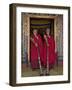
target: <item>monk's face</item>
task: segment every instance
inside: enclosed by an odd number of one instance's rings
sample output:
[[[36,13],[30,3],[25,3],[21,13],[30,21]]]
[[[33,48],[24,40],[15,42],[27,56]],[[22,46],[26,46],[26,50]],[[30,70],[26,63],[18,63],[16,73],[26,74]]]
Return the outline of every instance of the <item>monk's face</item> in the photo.
[[[34,29],[33,32],[34,35],[37,35],[38,34],[38,30],[36,29]]]
[[[48,27],[46,30],[46,34],[49,35],[50,33],[50,29]]]

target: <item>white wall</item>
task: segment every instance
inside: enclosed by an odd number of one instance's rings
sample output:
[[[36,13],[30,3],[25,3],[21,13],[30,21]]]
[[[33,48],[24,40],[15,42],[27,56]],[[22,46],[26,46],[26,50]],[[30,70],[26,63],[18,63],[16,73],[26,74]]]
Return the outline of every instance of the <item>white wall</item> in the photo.
[[[8,85],[9,79],[9,4],[12,3],[29,3],[34,4],[32,3],[39,4],[46,4],[61,5],[72,6],[72,0],[0,0],[0,90],[38,90],[36,89],[41,90],[45,90],[43,89],[48,90],[60,90],[58,89],[63,90],[71,90],[72,88],[72,82],[70,84],[66,84],[52,85],[35,86],[21,87],[12,87]],[[71,10],[72,12],[72,8],[71,6]],[[72,17],[71,15],[71,20],[72,18]],[[72,30],[72,25],[71,28]],[[71,74],[72,76],[72,71]],[[72,13],[70,14],[72,15]],[[72,81],[72,77],[71,80]],[[71,32],[72,34],[72,31]],[[72,36],[71,37],[72,39]],[[72,51],[72,48],[71,49]],[[72,62],[71,63],[72,65]],[[71,67],[72,69],[72,66]]]

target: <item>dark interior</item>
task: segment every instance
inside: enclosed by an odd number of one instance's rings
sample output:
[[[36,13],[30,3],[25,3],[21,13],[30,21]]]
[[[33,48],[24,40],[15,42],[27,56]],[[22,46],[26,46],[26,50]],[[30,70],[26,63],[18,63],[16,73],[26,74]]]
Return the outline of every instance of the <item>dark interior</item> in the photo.
[[[30,18],[30,35],[32,35],[32,31],[34,28],[38,29],[38,33],[43,37],[43,35],[45,32],[46,28],[50,28],[50,33],[53,37],[54,35],[54,19],[41,18]]]

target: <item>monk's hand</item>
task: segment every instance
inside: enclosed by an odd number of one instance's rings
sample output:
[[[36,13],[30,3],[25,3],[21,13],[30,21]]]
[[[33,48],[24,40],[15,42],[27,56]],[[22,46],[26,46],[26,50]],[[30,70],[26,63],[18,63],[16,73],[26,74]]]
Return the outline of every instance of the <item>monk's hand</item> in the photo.
[[[35,43],[35,46],[38,47],[38,45],[39,44]]]
[[[48,36],[44,35],[44,39],[47,39],[47,37]]]
[[[48,36],[44,35],[44,38],[47,43],[47,37]]]

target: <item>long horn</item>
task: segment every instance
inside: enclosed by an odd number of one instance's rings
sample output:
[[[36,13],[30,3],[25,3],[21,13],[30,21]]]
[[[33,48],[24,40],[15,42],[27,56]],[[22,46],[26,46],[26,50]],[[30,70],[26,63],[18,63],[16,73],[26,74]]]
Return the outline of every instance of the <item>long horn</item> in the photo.
[[[47,70],[46,74],[49,75],[49,64],[48,53],[48,46],[47,49],[47,68],[46,72]]]
[[[47,46],[47,64],[46,71],[46,75],[49,75],[49,63],[48,52],[48,41],[46,35],[45,38]]]
[[[37,46],[38,56],[38,60],[40,72],[40,75],[43,75],[41,62],[40,58],[40,54],[39,49]]]

